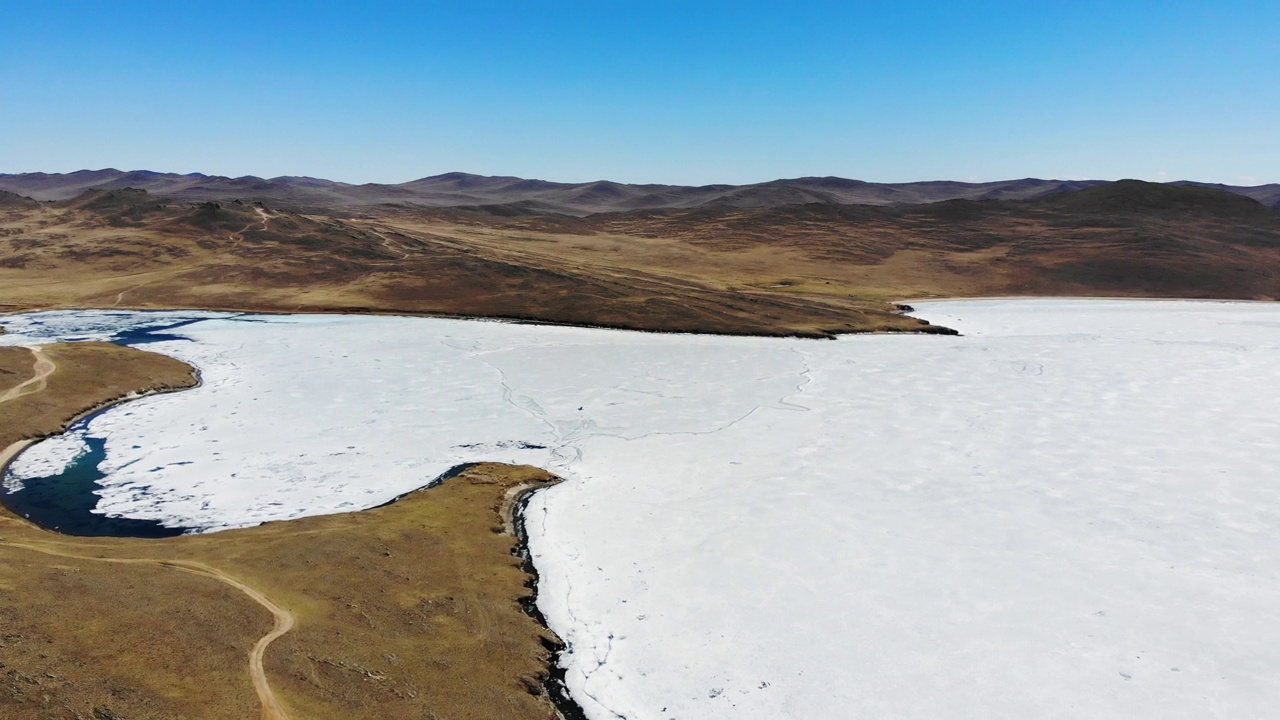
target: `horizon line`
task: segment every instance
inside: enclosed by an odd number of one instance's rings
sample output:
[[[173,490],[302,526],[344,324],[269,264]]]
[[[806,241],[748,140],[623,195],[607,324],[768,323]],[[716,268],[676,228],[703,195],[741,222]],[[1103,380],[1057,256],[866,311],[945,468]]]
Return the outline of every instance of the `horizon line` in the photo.
[[[840,180],[871,185],[894,186],[939,183],[951,183],[965,185],[983,185],[997,183],[1025,181],[1055,182],[1108,183],[1132,180],[1157,184],[1172,184],[1185,183],[1245,188],[1257,188],[1280,185],[1280,181],[1259,183],[1247,185],[1186,179],[1166,180],[1147,180],[1135,177],[1125,177],[1113,179],[1065,177],[1046,177],[1030,176],[992,180],[960,180],[940,178],[897,182],[879,182],[837,175],[805,175],[793,177],[780,177],[756,182],[688,184],[657,182],[621,182],[604,178],[585,181],[564,181],[514,175],[488,175],[457,170],[422,176],[399,182],[377,182],[355,183],[312,175],[277,175],[273,176],[208,174],[198,171],[186,173],[140,169],[123,170],[113,167],[95,169],[85,168],[67,172],[30,171],[16,172],[0,172],[0,177],[12,177],[26,175],[67,176],[83,173],[114,172],[124,174],[140,173],[171,177],[205,178],[215,180],[279,182],[287,179],[314,180],[357,187],[364,186],[386,186],[393,187],[421,181],[456,176],[491,179],[508,179],[570,186],[606,183],[631,186],[655,186],[697,188],[720,187],[747,187],[772,183],[808,180]]]

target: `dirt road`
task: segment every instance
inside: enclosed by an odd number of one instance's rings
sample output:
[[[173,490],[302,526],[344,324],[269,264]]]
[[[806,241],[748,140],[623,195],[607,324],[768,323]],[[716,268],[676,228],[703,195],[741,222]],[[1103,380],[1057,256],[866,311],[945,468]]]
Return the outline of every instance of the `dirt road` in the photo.
[[[28,347],[35,357],[33,377],[12,388],[0,395],[0,403],[5,403],[23,396],[44,390],[47,386],[47,379],[56,369],[56,365],[44,355],[40,347]]]
[[[288,715],[270,687],[263,666],[263,658],[267,647],[275,640],[290,631],[295,623],[295,617],[288,611],[257,590],[234,577],[218,569],[200,562],[151,558],[116,558],[88,556],[44,546],[0,540],[0,545],[32,551],[71,559],[122,564],[145,564],[156,565],[210,578],[236,589],[270,612],[275,620],[271,631],[258,640],[251,650],[248,658],[249,672],[262,709],[261,720],[288,720]]]
[[[265,674],[263,663],[266,648],[275,640],[291,630],[295,623],[295,617],[288,611],[257,590],[225,572],[211,566],[193,561],[150,558],[115,558],[86,556],[50,547],[0,540],[0,545],[74,559],[123,564],[149,564],[162,566],[210,578],[236,589],[270,612],[275,620],[272,630],[257,641],[248,656],[249,673],[262,709],[261,720],[288,720],[288,715],[271,688]],[[0,404],[43,390],[47,387],[47,379],[56,369],[56,364],[46,357],[40,347],[30,347],[35,358],[33,377],[0,395]],[[20,441],[0,450],[0,471],[22,449],[31,441]]]

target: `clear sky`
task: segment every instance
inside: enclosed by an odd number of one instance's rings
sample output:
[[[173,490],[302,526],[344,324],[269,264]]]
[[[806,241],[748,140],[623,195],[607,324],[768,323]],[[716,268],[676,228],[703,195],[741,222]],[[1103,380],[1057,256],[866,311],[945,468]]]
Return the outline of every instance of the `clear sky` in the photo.
[[[78,0],[9,1],[0,8],[0,173],[108,167],[233,175],[308,175],[352,182],[397,182],[453,170],[569,181],[742,183],[808,175],[833,175],[885,182],[933,179],[990,180],[1022,177],[1184,179],[1241,184],[1280,182],[1280,3],[1275,0],[938,2],[492,1],[391,3]]]

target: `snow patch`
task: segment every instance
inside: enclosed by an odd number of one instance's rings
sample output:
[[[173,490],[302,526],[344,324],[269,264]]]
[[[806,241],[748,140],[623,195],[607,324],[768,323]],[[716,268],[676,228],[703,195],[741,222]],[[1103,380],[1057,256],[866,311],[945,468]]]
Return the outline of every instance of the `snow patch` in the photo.
[[[97,416],[85,432],[107,440],[100,511],[208,529],[367,507],[409,491],[459,463],[494,460],[546,466],[569,480],[533,496],[525,510],[530,552],[540,574],[539,607],[566,642],[567,685],[590,718],[1162,716],[1266,716],[1280,696],[1280,624],[1274,623],[1274,599],[1280,596],[1280,420],[1280,308],[1270,304],[1057,300],[916,303],[919,316],[961,330],[965,336],[852,336],[833,341],[667,335],[432,319],[314,316],[207,319],[180,329],[187,341],[147,345],[198,365],[206,383],[198,389],[135,401]],[[67,461],[52,439],[23,454],[14,475]],[[18,343],[23,326],[6,317]]]

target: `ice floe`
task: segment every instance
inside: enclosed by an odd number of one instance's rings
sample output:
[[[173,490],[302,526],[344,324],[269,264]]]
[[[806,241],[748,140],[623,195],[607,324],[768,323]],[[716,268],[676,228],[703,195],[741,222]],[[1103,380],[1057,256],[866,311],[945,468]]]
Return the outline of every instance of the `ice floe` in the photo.
[[[853,336],[830,341],[666,335],[435,319],[319,316],[210,316],[172,331],[186,337],[147,345],[200,366],[205,384],[194,390],[135,401],[101,415],[84,431],[108,442],[100,511],[208,529],[372,506],[411,489],[462,461],[493,460],[541,464],[570,480],[533,497],[526,511],[532,554],[541,576],[539,603],[550,624],[566,640],[569,689],[590,718],[895,717],[1227,717],[1268,715],[1280,700],[1280,420],[1280,307],[1270,304],[1059,300],[921,302],[918,314],[965,336]],[[41,314],[7,319],[9,343],[61,337],[110,337],[156,318]],[[75,439],[41,442],[18,458],[12,473],[28,482],[67,460]]]

